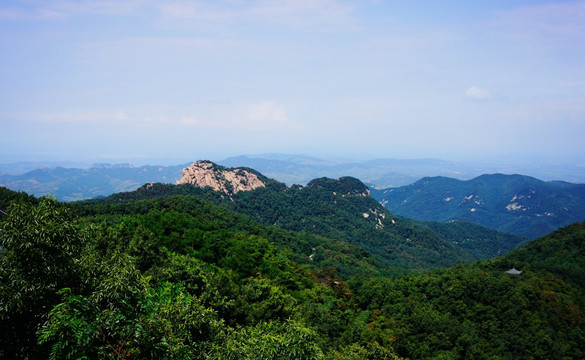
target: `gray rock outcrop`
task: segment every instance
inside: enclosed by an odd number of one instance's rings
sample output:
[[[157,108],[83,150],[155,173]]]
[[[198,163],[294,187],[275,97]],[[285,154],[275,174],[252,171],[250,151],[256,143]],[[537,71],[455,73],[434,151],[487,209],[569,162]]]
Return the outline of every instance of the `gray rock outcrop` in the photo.
[[[213,190],[223,192],[227,194],[234,194],[240,191],[249,191],[261,187],[265,187],[265,183],[261,181],[257,175],[245,169],[225,169],[214,164],[208,161],[198,161],[184,169],[181,179],[177,181],[177,184],[191,184],[202,187],[210,186]]]

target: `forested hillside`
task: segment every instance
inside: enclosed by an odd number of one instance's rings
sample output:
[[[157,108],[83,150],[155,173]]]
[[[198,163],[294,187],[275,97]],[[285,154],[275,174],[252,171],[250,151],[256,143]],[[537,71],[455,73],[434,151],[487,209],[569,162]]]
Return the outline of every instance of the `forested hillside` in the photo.
[[[457,263],[495,256],[516,246],[523,239],[505,234],[496,234],[490,230],[477,227],[472,231],[463,232],[465,225],[457,224],[448,224],[443,227],[453,230],[443,238],[424,224],[391,214],[367,194],[370,190],[360,181],[349,176],[337,180],[322,178],[313,180],[306,186],[287,186],[274,180],[268,181],[266,187],[230,195],[207,188],[202,188],[190,185],[148,184],[133,192],[118,194],[102,199],[84,201],[73,205],[88,208],[99,206],[117,206],[145,199],[157,199],[177,195],[187,195],[203,198],[216,204],[249,216],[262,224],[276,226],[283,229],[317,235],[357,245],[364,249],[378,261],[394,269],[396,273],[402,273],[406,270],[420,270],[432,268],[451,266]],[[485,248],[481,254],[474,250],[475,256],[455,243],[457,237],[454,233]],[[508,240],[504,248],[490,243]],[[316,258],[321,258],[321,248],[315,247]]]
[[[465,181],[442,177],[425,178],[411,185],[381,190],[372,189],[372,196],[393,213],[419,220],[445,222],[453,220],[467,221],[501,231],[515,234],[533,239],[551,232],[563,226],[585,220],[585,184],[574,184],[558,181],[544,182],[528,176],[495,174],[480,176],[471,180]]]
[[[0,358],[33,358],[264,359],[389,359],[406,358],[483,359],[556,358],[579,359],[585,357],[585,292],[583,278],[585,271],[585,223],[570,226],[499,258],[416,275],[384,277],[385,265],[372,260],[367,251],[340,241],[259,224],[251,218],[205,200],[203,196],[186,195],[158,196],[130,202],[63,204],[47,198],[31,202],[29,197],[3,190],[2,196],[14,199],[0,217],[0,304]],[[340,263],[349,263],[345,282],[320,259],[313,248],[328,247],[328,256],[337,256]],[[328,179],[312,185],[330,189]],[[517,275],[505,273],[512,266],[523,272]],[[338,183],[337,192],[349,189]]]
[[[454,245],[462,249],[478,259],[486,259],[503,255],[523,244],[528,243],[529,240],[520,236],[501,232],[494,230],[472,223],[452,220],[446,223],[436,222],[422,222],[442,238],[450,242]]]
[[[5,190],[1,196],[12,200],[0,218],[0,303],[0,358],[116,358],[243,359],[385,359],[408,358],[480,359],[557,358],[577,359],[585,357],[585,293],[583,278],[585,271],[585,223],[580,223],[560,230],[500,258],[416,275],[386,277],[384,264],[374,261],[367,251],[348,243],[260,224],[249,217],[206,201],[213,194],[160,196],[130,202],[62,204],[50,199],[37,200]],[[346,266],[347,282],[340,278],[319,256],[329,256]],[[321,179],[312,185],[318,189],[334,185],[347,197],[355,188]],[[505,273],[513,267],[523,272],[517,275]],[[321,247],[327,251],[319,255],[316,248]]]

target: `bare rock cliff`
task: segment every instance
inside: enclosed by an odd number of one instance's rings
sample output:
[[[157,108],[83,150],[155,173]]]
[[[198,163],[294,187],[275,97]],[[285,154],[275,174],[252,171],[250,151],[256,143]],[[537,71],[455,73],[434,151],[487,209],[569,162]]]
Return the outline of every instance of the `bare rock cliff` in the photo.
[[[182,178],[176,184],[191,184],[202,187],[209,186],[214,190],[223,192],[227,194],[234,194],[240,191],[249,191],[261,187],[266,187],[256,174],[244,169],[225,169],[207,161],[198,161],[183,170]]]

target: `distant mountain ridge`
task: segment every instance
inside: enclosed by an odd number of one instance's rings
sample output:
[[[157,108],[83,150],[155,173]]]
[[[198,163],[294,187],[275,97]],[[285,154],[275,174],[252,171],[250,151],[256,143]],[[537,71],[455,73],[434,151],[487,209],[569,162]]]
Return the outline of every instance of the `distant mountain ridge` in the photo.
[[[449,161],[438,159],[408,159],[382,158],[366,160],[337,159],[333,158],[320,158],[295,154],[262,154],[260,155],[244,155],[229,158],[216,162],[221,165],[231,167],[246,166],[257,170],[269,177],[284,182],[289,185],[295,184],[305,184],[312,179],[320,177],[338,178],[342,176],[350,176],[358,178],[365,183],[378,188],[396,187],[410,184],[424,177],[435,176],[445,176],[462,180],[468,180],[486,173],[518,173],[525,174],[545,180],[564,180],[576,183],[585,183],[585,165],[581,164],[541,163],[537,165],[526,162],[516,163],[503,161],[495,162],[475,162]]]
[[[372,195],[393,213],[419,220],[444,222],[454,220],[467,221],[498,230],[531,238],[535,238],[549,233],[563,226],[585,220],[585,184],[574,184],[558,181],[545,182],[529,176],[493,174],[482,176],[466,181],[443,177],[434,177],[424,178],[411,185],[380,190],[372,189]]]
[[[359,179],[372,188],[386,188],[407,185],[427,176],[445,176],[462,180],[470,179],[485,173],[518,173],[529,174],[545,180],[555,180],[562,179],[576,183],[585,182],[585,166],[571,165],[549,165],[541,167],[529,165],[513,165],[502,163],[479,163],[475,164],[434,159],[399,159],[385,158],[366,160],[321,158],[295,154],[264,154],[262,155],[245,155],[228,158],[214,162],[219,166],[254,169],[268,177],[290,185],[297,184],[305,185],[311,180],[322,177],[335,178],[350,176]],[[104,196],[118,192],[131,191],[148,182],[174,183],[181,178],[183,169],[191,163],[168,166],[134,166],[130,163],[118,164],[99,163],[87,168],[76,168],[84,165],[77,163],[58,162],[46,163],[22,163],[0,164],[0,185],[16,191],[25,191],[36,196],[42,196],[50,193],[63,201],[72,201]]]
[[[39,196],[50,194],[63,201],[72,201],[104,196],[118,192],[134,190],[145,183],[154,182],[173,183],[180,179],[182,170],[189,164],[170,166],[145,166],[135,167],[128,163],[123,164],[96,164],[87,169],[69,168],[58,167],[54,168],[43,167],[23,174],[15,175],[4,174],[0,176],[0,185],[13,190],[24,191],[29,194]]]

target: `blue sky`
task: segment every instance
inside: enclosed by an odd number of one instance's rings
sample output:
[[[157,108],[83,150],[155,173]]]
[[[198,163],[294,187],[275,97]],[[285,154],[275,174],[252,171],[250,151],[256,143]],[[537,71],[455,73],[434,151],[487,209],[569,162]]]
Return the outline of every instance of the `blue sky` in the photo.
[[[110,159],[114,162],[150,158],[193,160],[251,153],[282,152],[345,157],[440,158],[451,160],[496,159],[559,159],[585,163],[585,1],[343,1],[329,0],[213,1],[97,0],[93,1],[29,0],[0,2],[0,162]]]

